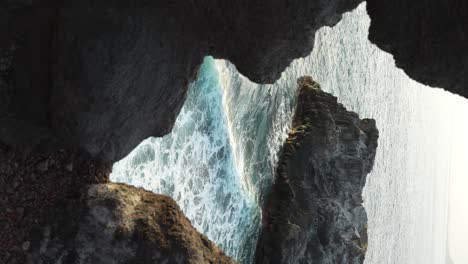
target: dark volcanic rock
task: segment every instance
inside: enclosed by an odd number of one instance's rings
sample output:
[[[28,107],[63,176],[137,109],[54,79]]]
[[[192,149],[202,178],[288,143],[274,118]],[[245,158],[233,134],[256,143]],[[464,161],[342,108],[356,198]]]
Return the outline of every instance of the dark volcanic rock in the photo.
[[[300,91],[297,107],[289,137],[283,147],[272,190],[267,196],[263,210],[263,222],[256,252],[256,263],[322,263],[326,264],[343,263],[363,263],[367,246],[367,216],[362,204],[362,189],[366,181],[366,176],[372,170],[377,144],[378,134],[374,120],[368,119],[360,120],[356,113],[347,111],[342,105],[337,103],[337,98],[320,90],[320,86],[309,77],[299,78]]]
[[[371,18],[369,37],[370,41],[378,45],[378,47],[394,55],[396,65],[404,70],[409,76],[417,81],[431,86],[440,87],[468,98],[468,0],[451,0],[447,1],[435,0],[416,0],[412,1],[402,0],[383,1],[379,0],[367,0],[367,10]]]
[[[74,199],[81,195],[80,191],[88,184],[101,183],[107,182],[111,164],[100,162],[83,153],[60,150],[52,153],[23,155],[22,153],[16,152],[0,144],[0,263],[10,264],[24,263],[24,250],[28,249],[31,242],[30,232],[34,226],[41,226],[48,214],[60,203],[68,199]],[[68,169],[73,165],[73,170]]]
[[[217,263],[221,264],[236,263],[204,236],[197,232],[172,199],[166,196],[156,194],[137,188],[121,184],[109,183],[89,186],[81,199],[69,200],[51,216],[38,233],[38,238],[30,244],[27,263],[88,263],[92,264],[109,263],[185,263],[190,264]]]
[[[141,1],[137,4],[127,0],[110,1],[72,0],[7,0],[0,3],[0,138],[3,143],[21,150],[42,149],[55,150],[61,147],[81,149],[93,155],[109,161],[119,160],[144,139],[150,136],[161,136],[169,132],[184,101],[188,83],[192,80],[203,57],[208,55],[231,60],[242,74],[257,82],[274,82],[293,59],[309,54],[312,49],[315,31],[325,25],[332,25],[338,22],[342,13],[356,7],[360,0],[305,1],[301,0],[250,0],[228,1],[209,0]],[[468,5],[466,0],[436,1],[385,1],[369,0],[368,11],[371,18],[370,39],[381,48],[394,54],[397,65],[418,81],[467,96],[466,81],[468,74]]]
[[[235,263],[226,256],[209,240],[194,229],[172,199],[135,188],[119,184],[107,184],[111,164],[97,160],[86,154],[61,150],[46,154],[32,154],[24,155],[0,144],[0,214],[0,264],[49,263]]]
[[[150,136],[161,136],[169,132],[184,101],[188,83],[192,80],[203,57],[208,55],[231,60],[242,74],[257,82],[273,82],[293,59],[309,54],[312,49],[315,31],[325,25],[333,25],[339,20],[342,13],[356,7],[360,0],[307,1],[299,0],[250,0],[228,1],[209,0],[191,1],[139,1],[138,5],[127,0],[110,1],[72,0],[8,0],[0,3],[0,137],[3,143],[24,150],[35,149],[80,148],[93,155],[111,161],[119,160],[144,139]],[[394,55],[398,67],[404,69],[409,76],[422,83],[443,88],[467,97],[468,55],[468,3],[464,0],[441,1],[437,0],[423,1],[385,1],[369,0],[367,7],[371,19],[370,40]]]
[[[208,0],[194,1],[179,0],[171,1],[140,1],[136,4],[128,0],[109,1],[71,0],[22,1],[8,0],[0,5],[0,141],[22,150],[40,149],[54,150],[58,147],[81,149],[97,157],[110,161],[119,160],[144,139],[150,136],[161,136],[169,132],[184,101],[188,83],[193,79],[204,56],[210,55],[231,60],[244,75],[257,82],[274,82],[293,59],[309,54],[312,49],[315,31],[325,25],[332,25],[338,22],[342,13],[356,7],[360,0],[307,1],[299,0],[251,0],[229,1]]]

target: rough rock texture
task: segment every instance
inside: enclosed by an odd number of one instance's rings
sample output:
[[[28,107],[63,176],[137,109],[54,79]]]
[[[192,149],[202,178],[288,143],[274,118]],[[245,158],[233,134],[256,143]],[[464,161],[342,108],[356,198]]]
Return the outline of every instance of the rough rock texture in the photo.
[[[377,0],[367,0],[367,10],[371,18],[371,22],[369,39],[381,49],[393,54],[398,67],[402,68],[409,76],[417,81],[431,86],[440,87],[468,98],[468,1],[464,0],[418,0],[414,1],[400,0],[385,1]]]
[[[231,60],[244,75],[257,82],[274,82],[293,59],[309,54],[312,49],[315,31],[325,25],[332,25],[338,22],[342,13],[356,7],[360,0],[317,0],[313,1],[293,0],[246,0],[234,1],[200,0],[151,1],[107,0],[97,2],[92,0],[9,0],[0,3],[0,128],[0,141],[22,150],[53,150],[58,147],[81,149],[96,157],[111,161],[120,160],[144,139],[150,136],[161,136],[169,132],[184,101],[188,83],[193,79],[204,56],[210,55]]]
[[[268,1],[254,0],[225,1],[211,0],[188,1],[184,0],[158,1],[103,0],[98,2],[90,0],[8,0],[0,2],[0,138],[2,142],[20,149],[55,149],[61,145],[71,148],[80,148],[93,155],[111,161],[119,160],[146,137],[164,135],[170,130],[185,98],[188,83],[192,80],[203,57],[208,55],[231,60],[244,75],[257,82],[273,82],[293,59],[309,54],[312,49],[315,31],[325,25],[332,25],[338,22],[342,13],[356,7],[361,0],[272,0]],[[438,0],[392,1],[368,0],[368,12],[371,17],[370,40],[381,48],[394,54],[397,64],[416,80],[434,86],[442,87],[456,93],[468,97],[466,79],[468,75],[468,3],[464,0],[442,1]]]
[[[342,13],[355,7],[361,0],[331,0],[327,1],[277,0],[264,1],[256,0],[223,1],[213,0],[136,1],[125,0],[6,0],[0,2],[0,141],[2,145],[0,160],[1,172],[0,200],[7,210],[0,212],[0,263],[24,263],[19,259],[23,248],[29,248],[28,232],[34,224],[41,225],[43,218],[67,195],[78,196],[84,184],[106,182],[107,176],[93,179],[94,173],[86,173],[87,164],[81,165],[81,157],[92,164],[111,163],[122,158],[144,139],[150,136],[162,136],[170,131],[184,101],[188,84],[195,76],[199,65],[205,55],[230,59],[244,75],[257,82],[274,82],[293,59],[308,54],[312,49],[315,31],[325,25],[332,25],[338,22]],[[38,175],[35,171],[35,162],[41,159],[55,160],[47,168]],[[75,165],[73,174],[64,170],[69,162]]]
[[[256,263],[321,263],[326,264],[345,263],[350,264],[363,263],[367,246],[367,216],[362,204],[362,189],[366,181],[366,176],[372,169],[377,145],[378,133],[373,119],[360,119],[356,113],[347,111],[342,105],[337,103],[337,98],[320,90],[320,86],[309,77],[304,77],[298,80],[300,91],[297,107],[289,137],[283,147],[272,190],[267,196],[263,210],[263,222],[256,252]]]
[[[45,155],[26,155],[13,151],[6,146],[0,145],[0,264],[24,263],[24,249],[30,248],[31,240],[30,233],[33,226],[40,226],[44,221],[44,216],[49,214],[53,208],[62,201],[80,196],[81,189],[87,184],[107,182],[111,164],[102,163],[92,159],[88,156],[83,154],[61,150]]]
[[[46,157],[56,160],[55,155],[62,155],[60,159],[76,161],[72,153],[82,153],[107,162],[119,160],[144,139],[150,136],[161,136],[169,132],[184,101],[188,83],[193,79],[204,55],[210,55],[231,60],[244,75],[257,82],[273,82],[293,59],[309,54],[312,49],[315,31],[322,26],[336,24],[342,13],[356,7],[360,0],[246,0],[230,1],[208,0],[141,1],[119,0],[5,0],[0,2],[0,142],[8,147],[2,146],[0,160],[2,184],[0,198],[7,209],[1,213],[0,238],[2,244],[0,262],[18,250],[17,244],[30,227],[30,219],[42,219],[41,201],[48,199],[50,191],[59,192],[55,197],[62,197],[77,182],[77,188],[90,181],[86,176],[94,174],[62,172],[63,162],[57,162],[56,173],[44,173],[43,180],[37,180],[32,171],[37,158]],[[441,1],[434,0],[396,1],[368,0],[368,11],[372,19],[370,37],[379,47],[394,54],[398,66],[402,68],[414,79],[435,86],[439,86],[468,97],[466,86],[467,66],[467,2],[463,0]],[[20,195],[13,195],[20,192],[25,197],[31,197],[30,218],[16,220],[26,206]],[[8,192],[9,186],[16,182],[24,183],[23,190]],[[67,149],[59,154],[58,149]],[[82,182],[75,177],[84,177]]]
[[[122,184],[108,183],[89,186],[81,199],[69,200],[48,221],[38,232],[38,238],[29,246],[27,263],[71,263],[166,263],[187,263],[192,264],[215,263],[223,264],[237,263],[228,257],[208,239],[196,231],[171,198]]]

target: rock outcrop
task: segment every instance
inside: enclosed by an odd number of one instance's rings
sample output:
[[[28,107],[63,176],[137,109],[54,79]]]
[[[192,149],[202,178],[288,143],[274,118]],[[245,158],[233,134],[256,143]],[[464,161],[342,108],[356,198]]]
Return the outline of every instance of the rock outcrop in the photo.
[[[21,149],[56,149],[60,144],[70,148],[80,148],[94,156],[110,161],[119,160],[144,139],[150,136],[161,136],[169,132],[184,101],[188,83],[193,79],[204,56],[210,55],[231,60],[242,74],[257,82],[274,82],[293,59],[308,55],[313,47],[315,31],[323,26],[331,26],[338,22],[342,13],[356,7],[362,0],[303,1],[297,0],[184,1],[140,1],[136,4],[128,0],[109,1],[71,0],[7,0],[0,3],[0,138],[3,143]],[[367,6],[371,19],[370,40],[395,56],[397,65],[405,70],[409,76],[422,83],[440,87],[467,97],[468,46],[468,3],[464,0],[442,1],[437,0],[385,1],[369,0]]]
[[[272,189],[266,197],[263,212],[263,221],[256,252],[256,263],[321,263],[325,264],[342,263],[358,264],[363,262],[367,246],[367,216],[362,204],[362,189],[366,181],[366,177],[372,168],[376,151],[378,135],[374,119],[360,119],[356,113],[348,111],[337,102],[337,98],[320,90],[320,86],[309,77],[302,77],[297,81],[300,87],[297,106],[292,128],[283,147]]]
[[[81,162],[77,155],[93,164],[108,164],[122,158],[144,139],[150,136],[162,136],[170,131],[184,101],[188,83],[193,79],[204,56],[210,55],[231,60],[242,74],[257,82],[274,82],[293,59],[309,54],[313,47],[315,31],[325,25],[331,26],[338,22],[342,13],[356,7],[362,0],[305,1],[301,0],[249,0],[229,1],[209,0],[139,1],[138,5],[129,0],[105,1],[77,0],[6,0],[0,2],[0,144],[1,187],[0,202],[8,209],[0,213],[0,244],[13,245],[20,241],[36,219],[41,219],[48,210],[42,209],[41,200],[51,207],[66,193],[78,194],[83,184],[105,182],[108,178],[84,172],[89,164]],[[467,2],[463,0],[443,1],[434,0],[394,1],[368,0],[368,11],[371,18],[370,39],[381,48],[394,54],[397,65],[418,81],[468,97],[466,82],[468,57],[467,48]],[[38,159],[59,160],[52,166],[39,165],[40,175],[34,172]],[[70,158],[76,169],[73,173],[64,172]],[[9,245],[0,249],[14,255]],[[358,125],[365,133],[365,123]],[[24,193],[24,200],[14,192]],[[30,248],[26,240],[23,248]],[[52,190],[58,194],[49,197]],[[38,181],[37,176],[47,175]]]
[[[17,152],[6,146],[0,144],[0,263],[4,264],[45,263],[162,263],[166,260],[170,263],[235,263],[226,256],[207,238],[196,231],[171,198],[124,185],[108,183],[112,164],[95,159],[84,153],[61,150],[43,154]]]
[[[89,0],[7,0],[0,3],[0,138],[3,143],[21,149],[44,149],[55,150],[61,147],[82,149],[94,156],[110,161],[119,160],[144,139],[150,136],[161,136],[169,132],[184,101],[188,83],[193,79],[204,56],[209,55],[232,61],[241,73],[256,82],[274,82],[293,59],[308,55],[313,47],[315,31],[323,26],[331,26],[338,22],[342,13],[356,7],[362,0],[305,1],[297,0],[183,1],[140,1],[138,5],[126,0],[96,2]],[[371,19],[370,40],[394,55],[398,67],[404,69],[409,76],[422,83],[443,88],[467,97],[468,55],[468,4],[465,0],[442,1],[437,0],[385,1],[369,0],[367,6]]]
[[[154,1],[106,0],[97,2],[90,0],[7,0],[0,3],[0,141],[21,150],[54,150],[59,147],[79,149],[104,160],[114,162],[124,157],[143,140],[151,136],[163,136],[170,131],[185,99],[188,83],[193,79],[204,56],[210,55],[231,60],[244,75],[257,82],[274,82],[293,59],[309,54],[313,47],[315,31],[324,25],[331,26],[338,22],[342,13],[356,7],[360,0],[334,0],[328,1],[278,0],[263,1],[257,0],[223,1],[213,0],[191,1],[182,0],[166,1]]]
[[[397,66],[402,69],[412,78],[418,82],[432,86],[439,87],[468,98],[468,0],[452,0],[448,1],[432,0],[418,0],[414,1],[398,0],[387,1],[375,0],[367,0],[367,10],[371,19],[371,24],[369,32],[369,39],[381,49],[393,54]]]
[[[144,139],[151,136],[163,136],[170,131],[184,102],[188,84],[195,76],[204,56],[210,55],[231,60],[244,75],[257,82],[274,82],[293,59],[308,54],[312,49],[315,31],[325,25],[331,26],[338,22],[342,13],[356,7],[360,0],[307,1],[272,0],[267,2],[258,0],[225,1],[211,0],[138,1],[120,0],[115,1],[67,0],[6,0],[0,2],[0,146],[0,178],[3,182],[0,188],[0,201],[6,210],[0,213],[0,263],[24,263],[21,259],[23,250],[33,244],[28,235],[33,225],[41,226],[53,208],[60,208],[59,201],[79,196],[85,185],[107,182],[107,174],[102,171],[93,172],[92,163],[108,171],[110,164],[122,158]],[[35,172],[37,161],[50,160],[39,166],[40,173]],[[68,164],[73,164],[73,172],[67,170]]]
[[[109,183],[103,184],[90,185],[81,198],[67,201],[48,220],[37,232],[37,238],[29,245],[27,263],[91,263],[171,263],[190,264],[217,263],[221,264],[236,263],[204,236],[195,230],[174,201],[169,197],[152,193],[141,189],[122,184]]]

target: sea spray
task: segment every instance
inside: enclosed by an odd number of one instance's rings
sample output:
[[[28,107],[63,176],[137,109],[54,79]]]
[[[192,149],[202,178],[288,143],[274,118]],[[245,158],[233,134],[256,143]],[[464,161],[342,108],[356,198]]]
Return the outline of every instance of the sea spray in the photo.
[[[270,91],[255,89],[257,85],[250,82],[238,74],[234,67],[226,62],[216,61],[211,57],[206,57],[201,67],[196,81],[191,84],[185,103],[171,133],[161,138],[150,138],[144,141],[124,159],[114,165],[111,180],[130,184],[173,197],[195,227],[218,245],[229,255],[244,263],[251,263],[260,221],[260,189],[265,188],[271,183],[277,152],[286,135],[285,128],[278,129],[278,126],[289,126],[290,105],[276,95],[292,98],[286,90]],[[275,116],[271,114],[272,107],[278,112]],[[276,107],[273,102],[279,103]]]
[[[439,199],[432,191],[437,186],[444,186],[444,173],[447,151],[443,141],[448,129],[449,104],[444,103],[449,94],[440,90],[427,88],[408,78],[402,70],[396,68],[391,55],[381,51],[367,39],[370,20],[366,13],[365,4],[361,4],[355,11],[345,14],[341,22],[332,28],[322,28],[316,33],[314,49],[309,56],[294,61],[274,85],[258,85],[241,76],[230,62],[207,58],[202,66],[197,80],[191,84],[186,102],[171,133],[162,138],[151,138],[144,141],[125,159],[115,164],[111,180],[140,186],[155,192],[169,195],[176,200],[193,225],[232,256],[244,263],[251,263],[260,221],[260,208],[263,195],[271,184],[279,150],[286,136],[294,109],[297,77],[310,75],[321,84],[322,89],[335,95],[344,106],[362,116],[375,118],[380,132],[379,146],[373,172],[369,175],[365,189],[365,205],[369,220],[369,246],[365,262],[370,264],[401,263],[440,263],[444,257],[446,235],[434,221],[434,212],[445,210],[432,207],[431,201]]]

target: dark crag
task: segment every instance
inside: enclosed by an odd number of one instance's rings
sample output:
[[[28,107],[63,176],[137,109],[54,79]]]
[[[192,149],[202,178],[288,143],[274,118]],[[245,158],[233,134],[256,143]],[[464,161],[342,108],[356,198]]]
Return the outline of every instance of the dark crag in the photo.
[[[324,26],[334,26],[340,19],[343,12],[353,10],[361,0],[306,1],[271,0],[267,1],[253,0],[224,1],[212,0],[191,1],[181,0],[168,1],[90,0],[9,0],[0,4],[0,104],[0,142],[20,150],[36,150],[79,149],[107,161],[115,162],[124,157],[143,140],[151,136],[162,136],[170,132],[184,102],[189,83],[194,80],[200,64],[205,56],[229,59],[249,79],[260,83],[274,82],[293,59],[309,54],[313,47],[315,31]]]
[[[297,107],[293,122],[293,127],[283,148],[276,174],[276,179],[271,191],[267,197],[263,210],[263,225],[257,247],[255,263],[363,263],[367,246],[367,216],[362,204],[362,189],[365,183],[367,174],[371,171],[375,157],[378,135],[374,119],[360,119],[356,113],[347,111],[341,104],[337,103],[337,98],[320,90],[320,86],[310,77],[303,77],[298,80],[300,88]]]

